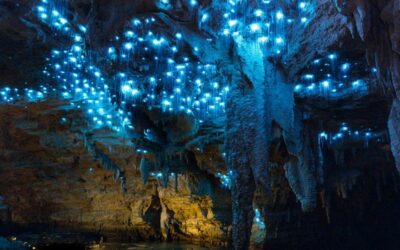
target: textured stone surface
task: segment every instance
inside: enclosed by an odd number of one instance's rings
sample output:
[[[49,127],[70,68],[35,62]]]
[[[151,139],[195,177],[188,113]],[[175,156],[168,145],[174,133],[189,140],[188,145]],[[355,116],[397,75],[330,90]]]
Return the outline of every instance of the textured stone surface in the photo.
[[[391,147],[393,155],[395,159],[396,166],[399,172],[400,172],[400,101],[395,100],[392,105],[391,114],[390,112],[389,118],[388,125],[391,142]]]
[[[197,195],[193,188],[197,182],[189,175],[179,175],[176,185],[173,177],[165,189],[160,181],[151,176],[147,184],[143,183],[139,172],[138,157],[125,141],[106,131],[95,135],[95,142],[121,169],[126,175],[126,192],[122,191],[120,182],[116,180],[113,172],[102,167],[101,162],[95,160],[84,148],[81,131],[85,129],[85,124],[80,124],[82,118],[78,112],[67,112],[59,109],[61,103],[55,102],[46,103],[30,104],[23,103],[0,107],[1,118],[0,126],[1,144],[1,178],[0,191],[9,209],[11,222],[22,225],[42,224],[99,233],[115,239],[146,240],[164,239],[185,240],[214,244],[223,244],[227,239],[227,224],[223,224],[217,217],[221,217],[221,210],[229,209],[229,199],[213,199],[208,196]],[[205,180],[200,185],[209,185],[210,192],[217,192],[219,183],[207,178],[203,173]],[[62,116],[68,120],[66,124],[61,123]],[[197,178],[202,178],[202,173],[197,173]],[[115,138],[111,142],[110,137]]]

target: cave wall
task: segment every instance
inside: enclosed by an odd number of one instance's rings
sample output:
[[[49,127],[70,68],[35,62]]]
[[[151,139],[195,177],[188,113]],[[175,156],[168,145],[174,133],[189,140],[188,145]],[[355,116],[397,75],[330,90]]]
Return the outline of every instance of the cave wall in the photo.
[[[392,106],[391,112],[389,116],[388,126],[390,135],[392,152],[395,159],[396,166],[399,171],[400,165],[400,127],[399,129],[400,121],[400,116],[399,109],[400,103],[398,100],[394,100]]]
[[[103,160],[95,158],[85,149],[83,133],[87,128],[80,113],[76,111],[70,112],[60,109],[64,103],[55,100],[37,104],[25,103],[1,107],[1,178],[0,190],[4,206],[2,211],[6,214],[2,229],[15,225],[30,230],[36,228],[40,231],[51,233],[57,230],[75,230],[100,234],[110,241],[173,240],[185,240],[213,245],[223,245],[227,242],[230,202],[228,192],[220,189],[219,182],[207,173],[197,172],[195,176],[183,175],[171,177],[168,186],[164,189],[163,181],[151,176],[147,184],[143,182],[139,168],[140,156],[134,153],[125,140],[117,137],[108,131],[98,132],[93,135],[96,146],[118,166],[120,173],[106,168]],[[211,195],[196,195],[203,184]],[[126,182],[121,182],[122,173]]]
[[[370,65],[377,67],[381,86],[375,86],[389,103],[394,99],[387,125],[389,129],[391,152],[399,169],[399,60],[399,0],[387,2],[368,1],[346,4],[339,1],[317,1],[314,19],[300,33],[296,26],[288,34],[289,49],[278,58],[264,58],[263,49],[238,37],[236,41],[222,40],[211,44],[204,42],[207,36],[185,18],[191,18],[181,10],[162,11],[150,2],[140,1],[131,4],[121,0],[116,4],[100,1],[91,9],[87,1],[71,1],[72,8],[77,11],[78,17],[91,23],[90,36],[105,31],[90,42],[93,47],[103,47],[109,35],[122,27],[123,23],[117,13],[124,17],[154,11],[172,32],[181,31],[185,42],[198,49],[197,56],[202,62],[217,65],[220,73],[231,86],[226,112],[225,147],[227,168],[232,171],[232,236],[234,249],[245,249],[254,239],[254,207],[261,207],[262,215],[268,226],[262,233],[268,247],[284,246],[288,240],[298,241],[290,243],[293,248],[306,246],[297,244],[310,237],[309,246],[329,247],[314,244],[324,238],[328,244],[339,246],[338,239],[344,239],[342,247],[368,246],[369,241],[384,242],[397,235],[373,237],[373,230],[389,231],[390,216],[386,217],[378,212],[387,209],[389,215],[396,217],[397,178],[391,167],[393,163],[387,142],[377,145],[377,154],[363,144],[354,146],[354,150],[344,148],[324,148],[322,154],[326,162],[333,162],[322,168],[317,155],[319,148],[317,139],[320,128],[319,119],[338,125],[340,121],[332,121],[329,107],[320,108],[318,101],[310,104],[294,98],[293,81],[314,58],[334,50],[353,55],[365,54]],[[143,184],[139,167],[140,157],[125,147],[123,141],[114,144],[110,140],[100,139],[95,144],[124,171],[125,184],[113,171],[101,169],[101,162],[91,160],[92,155],[84,150],[84,139],[71,132],[69,126],[54,127],[51,123],[58,123],[61,118],[58,113],[49,120],[48,107],[29,105],[29,112],[20,107],[9,107],[2,111],[2,161],[3,180],[15,185],[3,185],[0,190],[10,210],[11,221],[21,224],[40,223],[94,230],[106,233],[121,234],[133,239],[191,239],[218,242],[227,240],[230,213],[224,213],[224,209],[230,210],[230,198],[225,189],[222,196],[191,196],[195,189],[190,182],[197,179],[196,175],[201,175],[211,189],[204,188],[203,193],[219,193],[218,180],[209,175],[219,171],[215,158],[221,153],[220,136],[212,149],[194,153],[200,172],[179,175],[178,192],[174,190],[174,177],[164,190],[165,181],[150,177],[148,184]],[[35,34],[20,32],[24,35],[4,35],[5,43],[20,41]],[[11,15],[2,17],[2,28],[21,21]],[[39,25],[27,29],[46,34],[51,32]],[[388,224],[380,227],[378,221],[359,214],[365,208],[365,213]],[[383,103],[375,108],[385,117],[388,108]],[[284,149],[270,157],[270,151],[280,144]],[[182,139],[179,134],[172,135],[175,126],[171,127],[171,137],[178,142]],[[30,117],[28,122],[12,118],[15,115]],[[364,105],[361,113],[367,114],[372,102]],[[22,179],[31,181],[32,187],[21,186]],[[353,232],[357,232],[356,243],[348,242]],[[19,13],[9,5],[4,5],[9,12]],[[34,69],[34,65],[23,64],[20,68]],[[367,232],[357,230],[363,226],[372,228]],[[276,161],[276,154],[284,154],[283,159]],[[351,230],[352,222],[359,225],[355,230]],[[48,44],[64,42],[49,39]],[[212,145],[213,133],[206,141]],[[3,76],[5,80],[12,79],[12,74]],[[38,43],[45,35],[32,40]],[[372,239],[362,243],[363,236]],[[119,137],[112,133],[112,141]],[[21,162],[12,160],[22,156]],[[182,204],[190,209],[182,211]],[[39,118],[43,124],[35,125]],[[340,117],[340,110],[333,114]],[[345,233],[340,232],[343,227],[347,229]],[[387,131],[378,123],[379,129]],[[361,161],[363,157],[371,162]],[[362,190],[370,190],[365,195]],[[335,236],[326,238],[329,233]]]

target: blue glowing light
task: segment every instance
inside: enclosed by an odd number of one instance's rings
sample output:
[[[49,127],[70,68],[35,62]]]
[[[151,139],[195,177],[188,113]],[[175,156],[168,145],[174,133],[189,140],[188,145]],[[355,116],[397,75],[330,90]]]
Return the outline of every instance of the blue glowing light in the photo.
[[[230,20],[228,21],[228,25],[231,27],[236,26],[238,22],[238,20],[234,19],[235,20]]]
[[[133,44],[129,42],[128,42],[124,44],[124,48],[128,50],[131,50],[133,48]]]
[[[64,25],[69,22],[64,18],[60,17],[59,20],[59,22],[63,25]]]
[[[278,20],[282,20],[284,17],[284,15],[282,11],[278,11],[276,14],[276,19]]]
[[[284,42],[283,38],[281,37],[277,37],[275,40],[276,43],[279,44],[283,44]]]
[[[269,37],[265,36],[261,36],[263,37],[259,37],[258,40],[259,43],[265,43],[269,41]]]
[[[330,86],[330,82],[327,80],[325,80],[321,83],[324,88],[329,88]]]
[[[202,15],[201,20],[203,22],[207,21],[207,20],[209,16],[209,15],[205,13],[205,14]]]
[[[259,23],[254,23],[250,25],[250,28],[252,32],[256,32],[261,30],[261,27]]]
[[[254,10],[256,11],[254,12],[255,16],[260,17],[265,13],[260,9],[256,9],[258,10]]]
[[[264,230],[266,227],[266,226],[262,218],[261,219],[261,214],[259,209],[256,209],[254,210],[255,214],[254,219],[254,223],[257,225],[260,230]]]
[[[328,55],[328,58],[332,60],[336,59],[337,57],[337,55],[335,54],[332,54]]]
[[[219,115],[224,112],[227,94],[230,86],[224,86],[216,77],[216,65],[203,65],[197,58],[187,54],[183,46],[182,33],[168,34],[157,27],[160,19],[151,15],[133,18],[126,25],[122,34],[117,34],[105,50],[106,60],[122,67],[115,73],[110,74],[107,69],[96,66],[96,60],[90,57],[91,53],[85,45],[84,40],[87,30],[85,26],[62,16],[65,11],[58,9],[54,9],[54,5],[40,4],[36,14],[49,26],[71,38],[72,44],[68,49],[61,50],[57,53],[52,52],[48,66],[42,71],[46,76],[59,82],[62,96],[71,100],[71,105],[82,108],[96,127],[106,126],[117,131],[131,128],[129,113],[126,108],[140,103],[150,107],[161,107],[163,111],[168,112],[183,111],[189,114],[194,114],[199,117],[199,122],[203,122],[205,117],[209,115]],[[185,0],[198,15],[199,28],[210,27],[204,23],[209,22],[213,16],[213,24],[221,22],[216,33],[223,36],[242,37],[259,43],[271,51],[265,53],[280,53],[285,50],[285,35],[284,28],[286,22],[275,22],[286,18],[282,10],[272,10],[270,15],[269,10],[260,5],[248,19],[239,15],[240,1],[230,0],[221,12],[221,17],[224,21],[219,20],[212,8],[205,10],[197,0]],[[193,47],[192,53],[200,55],[202,47],[198,45]],[[298,18],[287,11],[287,21],[292,21]],[[118,112],[110,101],[115,99],[122,100],[117,102]],[[117,86],[112,88],[107,86],[106,82],[116,82]],[[163,4],[171,4],[169,0],[159,0]],[[41,97],[47,95],[42,91],[35,96]],[[307,12],[303,12],[299,18],[306,18]],[[135,81],[142,78],[148,79],[144,82]],[[228,180],[230,176],[229,172],[223,179]],[[80,103],[74,102],[74,100],[84,101]],[[264,5],[271,1],[263,1]],[[206,41],[212,42],[212,38]]]

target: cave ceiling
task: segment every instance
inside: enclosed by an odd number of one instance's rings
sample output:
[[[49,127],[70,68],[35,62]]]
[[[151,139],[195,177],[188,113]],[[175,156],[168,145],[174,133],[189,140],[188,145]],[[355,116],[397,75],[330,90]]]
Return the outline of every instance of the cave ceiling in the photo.
[[[283,165],[289,185],[305,212],[317,207],[317,190],[333,186],[337,179],[358,176],[359,170],[339,174],[334,179],[331,169],[344,166],[348,151],[375,147],[393,158],[399,168],[399,153],[400,29],[400,1],[326,1],[280,1],[138,0],[86,0],[56,1],[1,0],[0,6],[0,103],[7,105],[47,102],[57,103],[55,109],[78,112],[86,124],[78,129],[87,150],[107,168],[112,170],[126,192],[126,176],[104,148],[124,144],[139,156],[138,164],[144,182],[155,176],[166,187],[172,174],[196,171],[187,166],[195,162],[200,170],[216,177],[225,188],[231,189],[233,204],[233,238],[238,238],[234,246],[239,250],[248,245],[250,233],[253,220],[253,195],[259,188],[267,195],[271,195],[270,162]],[[73,119],[66,115],[59,122],[72,125]]]

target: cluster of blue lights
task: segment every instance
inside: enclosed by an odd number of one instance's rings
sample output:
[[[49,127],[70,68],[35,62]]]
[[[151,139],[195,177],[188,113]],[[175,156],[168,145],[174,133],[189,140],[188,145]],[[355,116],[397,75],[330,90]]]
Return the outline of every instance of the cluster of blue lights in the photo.
[[[172,172],[166,173],[164,173],[160,171],[156,171],[154,172],[150,172],[149,175],[150,176],[157,180],[157,181],[162,183],[164,187],[168,187],[167,186],[170,181],[170,179],[173,179],[175,182],[175,189],[177,189],[178,182],[177,179],[178,175],[177,174]]]
[[[98,68],[91,64],[85,52],[81,49],[80,42],[74,42],[70,49],[61,51],[59,50],[53,50],[48,64],[42,72],[52,80],[58,83],[58,87],[61,93],[61,97],[70,101],[73,107],[84,110],[94,128],[98,128],[107,127],[115,131],[120,132],[133,129],[130,117],[130,113],[114,105],[112,100],[116,97],[111,94],[110,88],[102,74]]]
[[[226,96],[230,88],[221,84],[217,78],[215,65],[203,64],[191,57],[192,51],[188,50],[182,38],[182,34],[178,32],[172,35],[165,34],[165,31],[157,31],[157,24],[161,21],[154,17],[132,19],[126,27],[123,35],[115,37],[113,42],[107,50],[107,56],[110,61],[119,65],[120,70],[112,77],[117,82],[123,101],[132,105],[144,104],[149,107],[161,107],[164,112],[185,112],[189,114],[195,113],[201,119],[206,117],[220,114],[224,112]]]
[[[199,27],[205,29],[215,30],[215,25],[217,22],[217,31],[222,37],[229,36],[235,38],[240,36],[255,41],[268,51],[269,54],[280,54],[286,47],[286,30],[289,28],[295,28],[299,25],[304,26],[308,24],[312,17],[314,5],[307,1],[295,1],[290,3],[291,8],[284,8],[277,2],[266,0],[252,2],[253,6],[249,7],[250,3],[248,1],[234,0],[229,0],[227,4],[213,8],[201,8],[200,6],[198,11],[200,15],[199,21]]]
[[[358,63],[351,63],[345,60],[340,61],[338,54],[330,54],[326,57],[314,60],[308,68],[306,73],[301,76],[301,82],[294,87],[294,90],[298,96],[321,96],[331,98],[341,97],[345,95],[354,94],[359,94],[363,95],[368,93],[368,86],[364,80],[360,76],[364,77],[377,72],[373,68],[372,70]]]
[[[73,44],[69,49],[53,50],[47,67],[43,70],[44,74],[56,81],[61,88],[62,96],[71,100],[73,105],[86,111],[97,127],[107,126],[115,130],[131,128],[129,110],[132,106],[143,105],[148,108],[158,107],[165,112],[184,112],[188,114],[195,114],[202,122],[204,118],[211,118],[224,113],[226,97],[229,90],[229,86],[224,86],[218,81],[215,65],[203,64],[191,56],[191,52],[183,41],[181,32],[171,35],[156,31],[159,21],[154,17],[132,19],[121,36],[116,36],[104,54],[109,64],[118,65],[118,71],[105,74],[88,56],[89,52],[85,47],[85,36],[86,28],[82,25],[74,25],[62,15],[57,6],[43,0],[36,10],[41,21],[70,38]]]
[[[187,37],[179,29],[172,34],[163,29],[161,20],[156,16],[135,17],[126,24],[124,31],[113,39],[104,51],[99,53],[106,62],[99,64],[90,57],[91,53],[86,46],[86,26],[73,22],[66,17],[63,5],[49,0],[41,0],[36,10],[39,19],[56,31],[67,37],[71,42],[70,47],[52,51],[43,74],[56,83],[63,98],[70,100],[71,105],[84,111],[95,128],[107,127],[117,131],[133,129],[130,110],[138,105],[150,108],[159,108],[165,112],[182,112],[196,115],[201,122],[224,114],[227,95],[230,89],[218,75],[216,65],[201,63],[196,57],[199,48],[187,46]],[[287,48],[286,29],[307,25],[312,17],[313,9],[311,2],[303,1],[290,2],[290,8],[284,8],[276,2],[264,0],[254,2],[255,6],[249,7],[247,1],[237,0],[229,0],[223,5],[211,3],[206,5],[195,0],[185,0],[191,12],[197,14],[198,28],[211,31],[219,38],[229,37],[238,43],[241,37],[262,47],[267,55],[279,55]],[[223,187],[231,188],[232,170],[225,174],[216,173]],[[159,0],[163,8],[173,8],[169,0]],[[157,179],[164,179],[163,172],[153,172],[149,174]],[[256,210],[256,223],[265,226]],[[137,148],[137,153],[148,154],[147,149]],[[206,42],[213,42],[210,37]],[[111,73],[110,68],[116,69]]]
[[[352,141],[364,141],[366,146],[368,146],[369,141],[374,138],[379,140],[380,136],[381,135],[375,132],[371,129],[370,128],[358,130],[351,130],[347,124],[346,123],[342,123],[341,127],[337,131],[331,132],[326,132],[324,131],[319,133],[318,138],[319,136],[319,143],[324,142],[333,145],[338,143],[342,143]]]
[[[46,0],[42,0],[35,10],[39,19],[57,31],[70,38],[72,45],[69,49],[53,50],[48,64],[43,73],[57,82],[61,89],[62,96],[71,100],[72,105],[85,110],[97,127],[107,126],[117,131],[132,127],[129,112],[132,106],[142,105],[148,108],[158,107],[165,112],[183,112],[196,115],[201,120],[217,116],[224,113],[227,94],[230,86],[223,85],[218,77],[215,65],[204,64],[192,56],[197,53],[198,47],[191,48],[185,43],[183,34],[178,31],[174,34],[166,33],[160,26],[161,20],[156,16],[136,17],[129,21],[121,35],[116,36],[103,54],[110,65],[117,65],[115,72],[107,72],[93,62],[86,47],[86,26],[70,21],[64,14],[65,5]],[[206,29],[213,27],[213,23],[218,22],[217,33],[222,36],[242,36],[261,44],[279,54],[285,46],[285,32],[287,25],[296,25],[300,22],[306,24],[311,16],[313,4],[302,1],[295,4],[296,11],[285,10],[271,1],[259,1],[257,8],[244,8],[245,2],[231,0],[223,6],[222,13],[220,8],[216,9],[213,5],[203,6],[194,0],[186,2],[198,16],[199,27]],[[170,6],[169,0],[162,0],[163,6]]]
[[[157,171],[155,172],[150,172],[149,175],[157,179],[158,180],[162,180],[164,176],[164,175],[161,171]],[[175,177],[175,173],[171,172],[172,173],[169,173],[168,177]]]
[[[226,188],[230,189],[231,187],[231,183],[232,185],[231,181],[233,173],[232,171],[228,171],[228,173],[227,174],[219,173],[216,174],[216,177],[218,177],[222,186],[225,188]]]
[[[64,10],[66,4],[62,4],[62,1],[46,0],[41,0],[39,5],[36,8],[36,12],[39,18],[44,22],[50,25],[50,26],[63,34],[70,36],[76,33],[86,33],[86,27],[82,25],[75,26],[75,24],[69,22],[68,18],[65,15]],[[84,38],[81,37],[75,36],[79,43]]]
[[[254,223],[257,225],[260,230],[264,230],[266,227],[266,226],[263,219],[262,220],[261,214],[259,209],[256,209],[254,210],[255,214],[254,219]]]
[[[12,103],[20,100],[24,100],[30,102],[35,102],[40,101],[48,97],[49,93],[49,89],[45,86],[41,85],[39,89],[40,90],[37,90],[29,88],[25,88],[21,90],[17,88],[4,87],[0,88],[0,103]]]
[[[85,46],[85,39],[86,27],[80,24],[74,26],[67,18],[63,16],[62,6],[57,6],[53,1],[43,0],[37,8],[37,12],[40,19],[51,27],[60,32],[68,37],[72,44],[68,49],[52,50],[50,57],[47,59],[48,63],[42,73],[58,85],[58,91],[61,96],[70,101],[71,105],[76,108],[84,110],[94,128],[98,128],[107,127],[117,132],[121,132],[133,129],[130,117],[130,113],[121,108],[116,106],[113,101],[116,97],[112,92],[101,70],[92,63]]]

